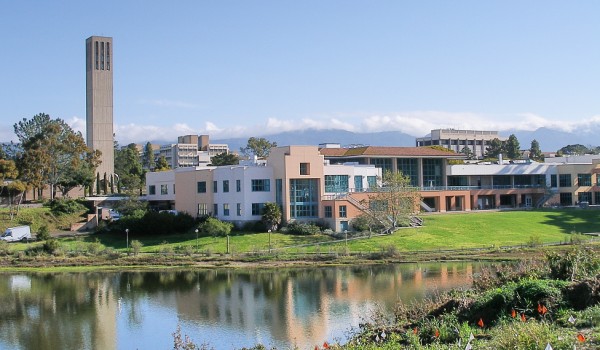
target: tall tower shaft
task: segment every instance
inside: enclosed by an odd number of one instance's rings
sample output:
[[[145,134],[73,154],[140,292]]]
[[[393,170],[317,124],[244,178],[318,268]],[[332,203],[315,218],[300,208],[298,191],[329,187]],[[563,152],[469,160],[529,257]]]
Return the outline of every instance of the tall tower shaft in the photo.
[[[102,152],[100,164],[97,171],[102,179],[105,174],[109,178],[114,172],[113,103],[113,46],[111,37],[91,36],[86,41],[86,139],[88,147]]]

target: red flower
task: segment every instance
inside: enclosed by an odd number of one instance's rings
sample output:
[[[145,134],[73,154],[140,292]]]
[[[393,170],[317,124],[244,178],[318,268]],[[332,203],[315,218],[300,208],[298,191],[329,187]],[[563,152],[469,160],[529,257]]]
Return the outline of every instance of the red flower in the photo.
[[[477,323],[477,325],[481,328],[485,327],[484,326],[484,323],[482,318],[481,317]]]
[[[512,318],[516,318],[516,312],[513,308],[511,311],[511,316]]]
[[[524,314],[525,313],[521,313],[521,317],[520,317],[522,322],[526,322],[526,318]]]
[[[577,337],[578,341],[582,343],[585,342],[585,337],[580,333],[578,333]]]

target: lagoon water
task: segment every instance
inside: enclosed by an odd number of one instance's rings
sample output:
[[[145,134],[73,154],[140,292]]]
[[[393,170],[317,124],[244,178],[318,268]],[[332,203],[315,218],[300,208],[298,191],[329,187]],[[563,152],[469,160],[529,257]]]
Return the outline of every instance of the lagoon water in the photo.
[[[482,267],[476,263],[433,263],[429,264],[405,264],[381,266],[235,270],[231,269],[194,269],[140,272],[54,273],[0,274],[0,349],[173,349],[173,334],[178,328],[196,344],[206,344],[213,349],[237,349],[262,344],[268,348],[289,349],[297,346],[301,349],[310,349],[325,342],[346,341],[350,332],[377,310],[391,311],[398,301],[411,302],[448,289],[470,287],[473,277]]]

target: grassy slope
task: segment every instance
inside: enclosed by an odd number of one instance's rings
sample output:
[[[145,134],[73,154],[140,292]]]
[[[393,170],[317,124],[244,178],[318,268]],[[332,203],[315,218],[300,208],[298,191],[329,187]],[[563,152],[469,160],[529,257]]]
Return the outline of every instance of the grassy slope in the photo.
[[[12,221],[10,219],[9,210],[6,208],[0,208],[0,231],[4,232],[7,228],[22,225],[30,225],[33,233],[37,232],[42,225],[47,225],[50,232],[62,231],[69,230],[71,223],[83,221],[85,213],[84,211],[68,215],[55,215],[46,207],[38,207],[36,208],[21,208],[18,215],[14,217]]]
[[[425,227],[402,229],[392,235],[370,239],[352,240],[348,242],[348,247],[351,252],[369,252],[378,251],[384,246],[393,245],[402,251],[413,250],[425,250],[452,249],[526,244],[533,237],[542,242],[558,242],[571,240],[572,232],[600,232],[600,211],[594,210],[575,210],[517,211],[438,214],[425,216]],[[222,253],[226,252],[226,238],[200,237],[197,244],[195,232],[165,236],[151,236],[137,237],[133,235],[129,236],[130,241],[136,239],[143,243],[142,252],[157,252],[162,247],[169,246],[174,249],[184,246],[198,247],[202,252]],[[258,234],[233,234],[230,238],[231,251],[235,253],[248,252],[269,249],[269,233]],[[66,238],[61,241],[67,250],[98,239],[103,245],[123,250],[126,244],[125,233],[103,233],[81,238]],[[312,243],[332,241],[329,236],[293,236],[276,233],[271,233],[271,240],[273,248],[279,248]],[[344,242],[331,246],[292,248],[293,252],[310,252],[318,250],[323,252],[333,249],[342,249]],[[41,217],[49,219],[54,216],[42,207]],[[24,249],[26,245],[14,244],[13,249]]]

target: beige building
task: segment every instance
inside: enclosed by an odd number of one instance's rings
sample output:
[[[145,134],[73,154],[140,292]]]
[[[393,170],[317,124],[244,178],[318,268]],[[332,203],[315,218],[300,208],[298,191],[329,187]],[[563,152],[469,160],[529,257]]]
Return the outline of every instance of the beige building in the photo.
[[[460,130],[456,129],[435,129],[428,135],[424,137],[416,139],[416,147],[427,146],[441,146],[459,153],[463,148],[468,147],[477,158],[483,158],[487,148],[492,140],[496,138],[502,141],[508,140],[508,138],[500,136],[497,131]]]
[[[111,37],[91,36],[86,41],[86,138],[88,147],[102,152],[101,163],[97,169],[101,179],[106,175],[109,179],[114,172],[114,148],[113,125],[113,46]]]

